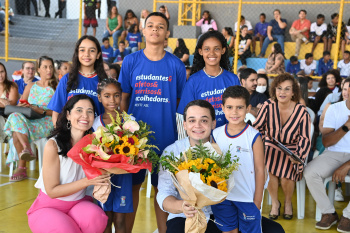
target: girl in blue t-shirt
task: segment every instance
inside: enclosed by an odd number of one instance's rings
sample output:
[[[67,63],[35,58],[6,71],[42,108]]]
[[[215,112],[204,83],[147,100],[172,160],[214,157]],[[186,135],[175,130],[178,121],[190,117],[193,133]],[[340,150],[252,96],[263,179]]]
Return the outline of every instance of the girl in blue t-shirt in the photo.
[[[70,72],[63,76],[58,85],[56,91],[49,104],[48,108],[53,111],[52,120],[55,126],[58,115],[67,101],[74,95],[85,94],[93,99],[96,107],[95,111],[95,115],[99,115],[103,113],[103,108],[97,97],[97,84],[102,80],[108,78],[104,70],[101,47],[96,37],[84,35],[78,40],[75,47],[72,62],[72,66]]]
[[[202,35],[198,41],[195,51],[193,63],[190,76],[185,86],[177,111],[178,113],[182,114],[186,105],[193,100],[202,99],[211,103],[215,109],[217,124],[216,128],[223,125],[227,122],[221,108],[222,100],[222,94],[228,86],[240,85],[239,79],[234,73],[230,72],[231,68],[229,59],[227,43],[223,34],[217,31],[208,31]]]
[[[112,185],[111,188],[111,192],[105,204],[99,203],[102,208],[105,212],[108,217],[108,222],[106,227],[105,232],[112,232],[112,224],[114,222],[115,232],[126,232],[126,213],[133,213],[132,181],[132,173],[124,174],[112,175],[111,180]],[[109,78],[103,80],[99,83],[97,87],[98,99],[102,104],[104,108],[104,114],[102,114],[95,119],[92,128],[96,131],[99,126],[103,126],[107,125],[111,123],[111,119],[109,115],[110,113],[115,119],[116,115],[115,109],[120,113],[120,105],[122,93],[121,84],[115,79]],[[114,187],[119,185],[121,188]]]
[[[125,49],[129,51],[129,53],[133,53],[141,49],[141,45],[142,39],[141,34],[140,34],[138,26],[136,24],[132,24],[130,27],[129,32],[127,35],[126,39],[128,42],[128,47]]]

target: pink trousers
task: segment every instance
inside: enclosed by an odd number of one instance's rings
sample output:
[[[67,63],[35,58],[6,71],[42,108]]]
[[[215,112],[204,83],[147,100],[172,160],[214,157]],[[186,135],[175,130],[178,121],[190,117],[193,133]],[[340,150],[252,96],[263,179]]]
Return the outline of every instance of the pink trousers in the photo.
[[[32,232],[37,233],[55,232],[58,233],[102,233],[106,227],[108,218],[100,207],[94,204],[91,197],[87,196],[77,201],[64,201],[56,199],[52,199],[47,195],[40,191],[38,196],[30,208],[27,213],[29,226]]]

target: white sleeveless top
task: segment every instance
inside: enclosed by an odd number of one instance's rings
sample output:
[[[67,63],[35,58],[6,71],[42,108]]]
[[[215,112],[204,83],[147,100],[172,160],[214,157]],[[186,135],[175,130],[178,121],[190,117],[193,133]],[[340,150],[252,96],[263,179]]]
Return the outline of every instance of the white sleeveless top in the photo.
[[[74,182],[75,181],[85,178],[86,176],[81,166],[73,161],[72,159],[68,157],[66,158],[60,155],[59,154],[60,166],[60,183],[61,185]],[[57,198],[57,199],[65,201],[76,201],[82,199],[85,195],[86,189],[83,189],[71,195],[63,197]],[[43,180],[42,169],[38,180],[35,185],[35,187],[39,189],[46,194],[47,194],[45,188]],[[51,138],[48,140],[52,140],[57,144],[56,140],[55,138]],[[60,151],[60,148],[58,148],[58,151]]]
[[[232,157],[236,155],[239,159],[238,163],[240,164],[238,171],[234,171],[233,174],[235,182],[235,185],[227,197],[227,200],[233,201],[244,202],[253,202],[255,193],[255,173],[254,166],[253,145],[260,134],[259,132],[248,124],[246,126],[239,134],[235,135],[230,135],[227,131],[227,124],[215,129],[213,132],[213,137],[215,141],[219,146],[223,153],[227,152],[231,144],[231,153]]]

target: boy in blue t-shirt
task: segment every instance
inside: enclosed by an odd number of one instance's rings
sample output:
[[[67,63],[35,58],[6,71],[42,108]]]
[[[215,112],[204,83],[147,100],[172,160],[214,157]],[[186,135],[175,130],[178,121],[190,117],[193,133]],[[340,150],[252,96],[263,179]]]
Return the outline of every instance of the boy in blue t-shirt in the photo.
[[[102,57],[104,62],[108,62],[108,63],[110,62],[110,58],[112,58],[113,54],[113,48],[110,46],[109,39],[106,37],[105,36],[102,40],[103,45],[101,47],[102,53]]]
[[[295,75],[301,70],[300,66],[300,62],[299,62],[297,57],[296,56],[292,56],[291,55],[290,60],[287,64],[286,72],[291,73],[289,74]]]
[[[265,13],[261,13],[259,17],[260,22],[259,22],[255,25],[254,34],[252,42],[252,48],[253,50],[252,57],[255,57],[256,55],[255,51],[256,45],[256,40],[259,40],[260,42],[260,46],[262,46],[264,40],[267,35],[267,28],[269,24],[269,23],[266,22],[266,17]]]
[[[264,147],[261,135],[258,131],[244,121],[246,115],[250,109],[249,103],[250,95],[248,91],[242,86],[231,86],[226,89],[222,96],[222,108],[226,118],[229,123],[213,130],[213,138],[224,154],[230,149],[232,155],[236,155],[239,159],[240,164],[238,170],[233,172],[230,177],[234,177],[235,181],[235,185],[228,195],[225,201],[219,204],[211,206],[218,227],[221,231],[233,233],[239,226],[239,231],[243,233],[261,233],[261,215],[260,211],[262,200],[265,181]]]
[[[181,96],[184,87],[186,82],[186,70],[182,61],[172,54],[168,53],[164,50],[164,39],[170,35],[168,19],[162,13],[154,12],[147,16],[143,32],[146,42],[146,48],[126,56],[123,62],[119,78],[123,91],[122,96],[121,109],[130,113],[137,119],[147,123],[151,126],[151,130],[155,132],[155,139],[151,139],[149,143],[158,146],[159,150],[155,150],[160,156],[165,147],[175,142],[177,138],[176,112],[177,102]],[[133,176],[133,195],[135,206],[138,206],[138,199],[139,189],[145,177],[144,171],[142,175],[138,173]],[[158,228],[160,232],[166,232],[166,222],[160,219],[166,219],[167,214],[160,209],[155,198],[154,203],[157,218]],[[158,175],[156,172],[152,174],[151,182],[154,187],[156,196],[158,191],[157,187],[158,183]],[[128,217],[126,221],[133,221],[133,219]]]
[[[141,49],[141,45],[142,39],[141,35],[136,24],[132,24],[130,28],[128,35],[127,33],[126,41],[128,41],[128,45],[127,50],[129,50],[129,53],[133,53],[140,50]]]
[[[325,51],[323,52],[323,56],[324,57],[320,58],[318,65],[317,74],[321,76],[328,71],[333,69],[333,64],[334,64],[332,60],[330,55],[331,55],[329,51]]]
[[[113,63],[115,63],[121,65],[123,61],[125,56],[126,56],[131,53],[127,50],[126,50],[125,46],[125,42],[124,41],[120,41],[118,47],[118,49],[114,51],[113,57],[114,59]]]

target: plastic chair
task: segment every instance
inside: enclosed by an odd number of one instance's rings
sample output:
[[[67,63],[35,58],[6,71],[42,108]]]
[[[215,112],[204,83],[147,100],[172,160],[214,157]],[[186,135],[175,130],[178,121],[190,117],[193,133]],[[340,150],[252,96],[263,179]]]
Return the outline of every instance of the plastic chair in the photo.
[[[3,159],[2,159],[3,157],[5,161],[5,153],[7,149],[8,145],[7,143],[0,143],[0,172],[2,172]]]
[[[247,113],[245,117],[244,122],[246,122],[246,124],[249,120],[252,124],[255,122],[256,118],[257,117],[253,117],[255,116],[250,113]]]

